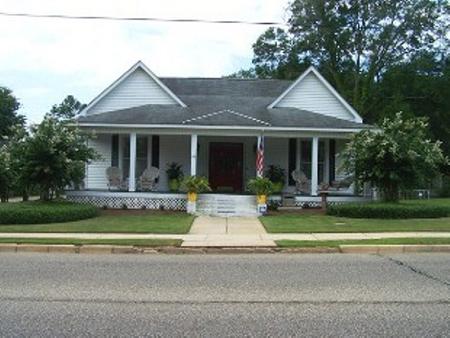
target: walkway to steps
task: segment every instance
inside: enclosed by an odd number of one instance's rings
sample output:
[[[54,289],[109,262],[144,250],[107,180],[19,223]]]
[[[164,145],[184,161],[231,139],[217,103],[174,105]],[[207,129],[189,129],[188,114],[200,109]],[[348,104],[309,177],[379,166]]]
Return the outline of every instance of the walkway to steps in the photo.
[[[189,236],[182,244],[183,247],[239,247],[276,246],[275,241],[264,238],[267,233],[257,217],[222,217],[200,216],[195,219],[190,231]]]

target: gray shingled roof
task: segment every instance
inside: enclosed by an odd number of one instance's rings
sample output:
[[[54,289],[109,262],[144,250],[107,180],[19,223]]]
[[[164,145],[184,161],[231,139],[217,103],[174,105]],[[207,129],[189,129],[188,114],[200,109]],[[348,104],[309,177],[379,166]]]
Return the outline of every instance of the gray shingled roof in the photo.
[[[286,90],[292,82],[281,80],[254,80],[183,78],[162,78],[161,80],[186,104],[186,108],[175,105],[148,105],[98,114],[84,116],[77,119],[81,123],[137,124],[152,124],[218,126],[266,127],[332,128],[364,128],[369,126],[363,124],[339,119],[308,111],[292,108],[280,108],[268,109],[267,106]]]

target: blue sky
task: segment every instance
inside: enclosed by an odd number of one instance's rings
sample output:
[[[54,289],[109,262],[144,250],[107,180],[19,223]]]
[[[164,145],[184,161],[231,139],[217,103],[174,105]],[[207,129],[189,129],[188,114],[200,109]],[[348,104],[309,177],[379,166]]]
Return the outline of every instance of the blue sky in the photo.
[[[251,45],[267,27],[261,26],[132,22],[125,22],[14,18],[0,17],[0,86],[8,86],[20,100],[22,106],[20,111],[31,122],[39,122],[53,104],[61,102],[66,95],[71,94],[84,103],[88,102],[138,60],[142,60],[159,76],[193,76],[212,77],[225,75],[251,65],[252,54]],[[76,1],[44,0],[0,0],[1,11],[47,14],[126,16],[140,16],[172,18],[229,19],[259,21],[285,21],[288,0],[229,0],[225,1],[209,0],[114,0],[80,0]]]

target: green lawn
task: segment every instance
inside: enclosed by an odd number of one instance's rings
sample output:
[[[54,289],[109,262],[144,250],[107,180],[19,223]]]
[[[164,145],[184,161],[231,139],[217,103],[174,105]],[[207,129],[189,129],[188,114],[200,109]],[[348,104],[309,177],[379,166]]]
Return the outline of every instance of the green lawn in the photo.
[[[269,233],[297,233],[326,232],[377,232],[400,231],[450,231],[450,217],[445,218],[425,219],[363,219],[339,217],[316,214],[292,214],[294,213],[284,214],[280,213],[259,218]],[[420,203],[428,203],[436,205],[448,206],[450,209],[450,199],[435,199],[428,201],[420,201]],[[416,203],[419,201],[407,201],[403,203]]]
[[[164,246],[180,246],[183,240],[173,239],[70,239],[62,238],[64,239],[52,238],[0,238],[0,243],[32,244],[43,244],[41,245],[60,244],[85,245],[86,244],[114,245],[135,246],[155,247]]]
[[[110,211],[103,211],[100,216],[94,218],[72,222],[44,224],[10,225],[0,225],[0,232],[63,232],[86,233],[149,233],[184,234],[188,232],[193,221],[194,217],[185,213],[151,212],[120,211],[116,212]]]
[[[307,241],[285,240],[279,240],[275,241],[278,246],[286,248],[295,247],[337,247],[340,245],[395,245],[403,244],[404,245],[429,245],[450,244],[450,238],[389,238],[385,239],[356,240],[319,241]]]

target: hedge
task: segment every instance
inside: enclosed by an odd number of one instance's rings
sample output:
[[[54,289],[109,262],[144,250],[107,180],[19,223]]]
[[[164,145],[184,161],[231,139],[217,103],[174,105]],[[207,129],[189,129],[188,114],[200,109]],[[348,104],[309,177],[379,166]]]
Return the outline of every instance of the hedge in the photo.
[[[415,203],[383,203],[373,202],[371,203],[350,203],[338,205],[329,205],[327,208],[327,214],[340,217],[359,218],[397,219],[422,218],[438,218],[450,216],[450,207],[442,205],[425,204]]]
[[[67,222],[90,218],[94,217],[98,215],[98,210],[95,206],[64,202],[46,202],[34,201],[32,202],[10,203],[4,203],[0,204],[0,224],[38,224],[62,222]]]

